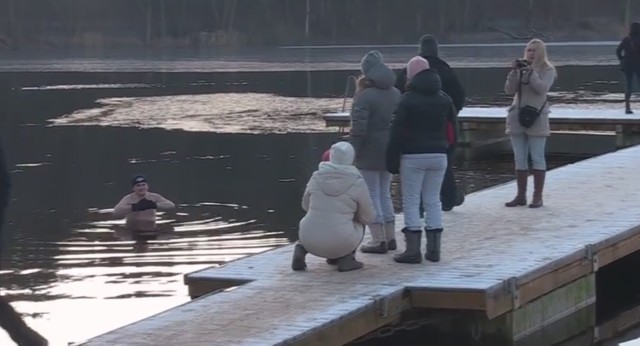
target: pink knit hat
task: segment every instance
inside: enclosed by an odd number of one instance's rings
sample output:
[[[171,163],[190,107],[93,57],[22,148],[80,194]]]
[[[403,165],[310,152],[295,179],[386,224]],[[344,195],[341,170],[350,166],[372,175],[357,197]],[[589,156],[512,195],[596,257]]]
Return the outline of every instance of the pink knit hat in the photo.
[[[427,60],[420,56],[416,56],[409,60],[409,61],[407,65],[407,80],[409,80],[413,78],[416,74],[422,71],[430,68],[429,62]]]
[[[322,163],[323,162],[327,162],[330,161],[330,149],[327,149],[323,154],[321,158]]]

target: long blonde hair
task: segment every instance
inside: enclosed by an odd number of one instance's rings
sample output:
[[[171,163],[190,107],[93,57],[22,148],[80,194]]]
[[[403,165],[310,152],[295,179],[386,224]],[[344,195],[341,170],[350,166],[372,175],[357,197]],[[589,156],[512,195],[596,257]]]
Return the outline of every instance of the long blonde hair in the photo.
[[[527,44],[524,51],[524,58],[527,59],[527,48],[531,47],[535,48],[535,54],[533,64],[532,64],[534,69],[555,68],[552,64],[548,59],[547,51],[545,43],[539,39],[531,39]]]
[[[357,79],[356,84],[356,93],[358,93],[368,88],[373,87],[373,82],[367,78],[363,75],[362,75]]]

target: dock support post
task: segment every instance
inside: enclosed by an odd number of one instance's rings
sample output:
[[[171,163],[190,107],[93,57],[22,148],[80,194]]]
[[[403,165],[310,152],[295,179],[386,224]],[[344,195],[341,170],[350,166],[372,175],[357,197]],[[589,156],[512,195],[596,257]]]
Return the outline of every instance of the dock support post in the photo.
[[[552,344],[569,338],[582,332],[595,325],[595,312],[596,290],[595,273],[592,273],[525,304],[514,310],[489,322],[490,329],[501,332],[506,340],[512,340],[514,345],[522,346],[531,345]]]
[[[636,126],[620,124],[616,126],[616,148],[619,149],[628,147],[640,144],[640,131]]]

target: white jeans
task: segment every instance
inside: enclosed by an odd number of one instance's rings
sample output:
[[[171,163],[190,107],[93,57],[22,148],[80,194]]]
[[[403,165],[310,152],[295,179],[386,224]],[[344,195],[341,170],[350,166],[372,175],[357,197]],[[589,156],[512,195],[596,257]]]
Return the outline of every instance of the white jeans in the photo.
[[[419,214],[419,206],[421,196],[425,215],[425,228],[429,230],[442,228],[442,224],[440,192],[447,165],[447,158],[446,154],[406,154],[401,156],[400,174],[402,198],[402,205],[405,221],[405,227],[410,231],[422,231],[422,227]]]
[[[360,170],[360,172],[367,185],[377,216],[375,222],[380,224],[385,223],[394,222],[395,218],[390,189],[391,185],[392,175],[386,171],[382,171]]]

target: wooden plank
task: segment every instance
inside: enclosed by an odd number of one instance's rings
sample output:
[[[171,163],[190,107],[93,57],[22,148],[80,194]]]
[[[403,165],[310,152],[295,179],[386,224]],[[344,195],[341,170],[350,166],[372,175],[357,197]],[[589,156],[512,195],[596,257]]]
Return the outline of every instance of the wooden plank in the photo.
[[[396,293],[388,296],[383,299],[384,301],[370,303],[361,309],[317,328],[312,329],[305,333],[295,338],[283,341],[277,345],[292,345],[296,346],[311,345],[343,345],[386,325],[398,322],[402,312],[409,309],[411,305],[409,296],[402,291]]]
[[[546,294],[524,304],[519,308],[510,313],[512,322],[513,338],[519,339],[540,330],[546,326],[563,319],[589,306],[595,308],[596,294],[595,274],[590,274],[565,285],[559,286],[553,291]],[[581,329],[592,326],[595,321],[595,309],[585,315],[591,317],[586,321],[582,321]]]
[[[580,108],[576,106],[572,108],[558,107],[553,107],[549,119],[552,124],[564,124],[568,125],[572,124],[607,125],[625,125],[625,127],[634,128],[640,127],[640,118],[632,115],[623,114],[606,109],[594,109]],[[506,116],[506,107],[465,107],[458,115],[459,122],[488,123],[499,123],[503,124]],[[324,120],[348,125],[349,121],[349,112],[331,113],[323,115]],[[615,126],[610,130],[615,131]]]
[[[482,290],[433,290],[412,288],[408,288],[411,296],[411,303],[412,307],[417,308],[446,309],[473,310],[479,310],[484,311],[486,307],[486,293]]]
[[[593,272],[592,263],[586,260],[577,260],[564,267],[559,268],[525,283],[518,285],[519,303],[523,305],[537,298],[588,274]]]
[[[210,293],[215,292],[237,286],[241,286],[251,281],[227,280],[223,279],[209,280],[193,280],[187,280],[188,294],[193,299],[203,296]]]
[[[597,254],[598,265],[602,267],[607,265],[615,261],[636,251],[640,250],[640,233],[636,233],[636,234],[629,238],[620,241],[598,251]],[[640,231],[640,227],[632,229],[635,231]]]

